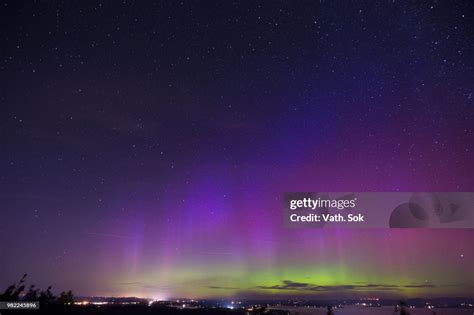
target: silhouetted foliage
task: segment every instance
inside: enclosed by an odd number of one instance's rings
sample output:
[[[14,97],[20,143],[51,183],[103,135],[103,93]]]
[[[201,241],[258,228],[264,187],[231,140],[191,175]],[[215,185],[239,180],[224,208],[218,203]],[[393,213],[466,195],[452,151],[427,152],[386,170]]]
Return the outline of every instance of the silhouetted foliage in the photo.
[[[25,288],[25,283],[27,275],[28,274],[24,274],[18,283],[14,283],[7,288],[4,293],[0,295],[0,301],[39,301],[42,306],[50,305],[54,304],[67,305],[72,305],[74,302],[74,296],[72,291],[62,292],[58,298],[55,297],[51,291],[52,287],[50,285],[46,290],[40,291],[35,285],[31,285],[26,293],[22,295]]]
[[[24,274],[22,278],[20,280],[18,285],[15,283],[9,286],[0,297],[0,300],[5,301],[18,301],[19,297],[23,291],[25,287],[24,283],[27,276],[27,274]]]
[[[39,289],[35,289],[35,285],[31,285],[27,293],[25,294],[24,299],[26,301],[37,301],[38,299],[38,295]]]
[[[57,304],[66,305],[72,305],[74,302],[74,297],[72,291],[64,292],[64,291],[60,293],[60,295],[56,301]]]
[[[46,291],[41,291],[38,300],[41,305],[47,305],[52,304],[54,303],[56,299],[54,295],[53,295],[51,291],[52,287],[50,286],[49,286]]]

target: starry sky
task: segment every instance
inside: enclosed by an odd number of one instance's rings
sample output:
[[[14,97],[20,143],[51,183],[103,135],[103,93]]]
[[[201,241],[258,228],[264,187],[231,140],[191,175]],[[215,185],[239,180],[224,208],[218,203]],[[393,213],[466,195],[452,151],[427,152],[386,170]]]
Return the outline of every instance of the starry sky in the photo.
[[[474,230],[388,229],[286,229],[282,219],[281,194],[286,191],[472,191],[474,187],[473,24],[473,1],[376,2],[310,1],[157,1],[153,3],[126,1],[0,1],[0,286],[5,287],[28,272],[28,281],[42,287],[52,284],[54,291],[71,289],[78,295],[211,298],[222,297],[405,297],[473,296]]]

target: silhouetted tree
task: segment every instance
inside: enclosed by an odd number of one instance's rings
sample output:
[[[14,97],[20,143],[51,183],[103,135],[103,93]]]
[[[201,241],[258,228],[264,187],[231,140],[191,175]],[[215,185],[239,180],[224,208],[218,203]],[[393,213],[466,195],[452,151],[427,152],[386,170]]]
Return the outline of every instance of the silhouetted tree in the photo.
[[[51,289],[53,287],[49,286],[46,291],[41,291],[38,299],[41,304],[42,305],[46,305],[54,303],[55,299],[55,296],[52,294]]]
[[[14,283],[7,288],[0,296],[0,301],[6,301],[10,302],[17,301],[37,301],[41,304],[42,314],[63,314],[66,308],[68,308],[67,313],[71,310],[67,306],[74,304],[74,296],[72,291],[63,291],[57,299],[51,291],[52,287],[51,285],[45,290],[40,291],[34,284],[30,285],[28,291],[24,293],[26,287],[25,282],[27,274],[24,274],[18,283]]]
[[[16,301],[18,300],[20,295],[23,291],[25,287],[24,283],[27,276],[27,274],[24,274],[22,278],[21,278],[17,287],[16,283],[15,283],[9,286],[0,297],[0,300],[5,301]]]
[[[11,297],[11,300],[14,301],[18,301],[21,293],[24,291],[25,287],[26,286],[22,284],[18,286],[13,293]]]
[[[37,301],[38,297],[38,293],[39,289],[35,289],[35,285],[31,285],[27,293],[25,294],[24,299],[26,301]]]
[[[0,300],[5,301],[11,301],[11,297],[15,289],[16,285],[14,284],[12,285],[11,285],[6,289],[2,295],[0,295]]]
[[[72,305],[74,302],[74,297],[72,291],[64,292],[64,291],[60,293],[60,295],[56,301],[56,303],[63,305]]]

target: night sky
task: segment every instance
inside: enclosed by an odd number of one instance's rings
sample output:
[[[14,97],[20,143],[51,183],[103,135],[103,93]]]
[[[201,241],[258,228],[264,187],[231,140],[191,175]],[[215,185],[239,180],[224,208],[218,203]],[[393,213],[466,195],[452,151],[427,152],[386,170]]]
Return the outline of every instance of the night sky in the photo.
[[[474,296],[474,230],[386,229],[286,229],[282,219],[281,194],[286,191],[474,191],[474,122],[473,85],[474,2],[470,1],[350,3],[346,1],[219,1],[157,1],[153,4],[126,0],[105,2],[33,1],[0,1],[0,290],[28,272],[28,282],[44,288],[51,284],[55,292],[72,289],[76,295],[136,296],[161,298],[182,297],[257,297],[308,296],[312,297],[405,296],[409,297]]]

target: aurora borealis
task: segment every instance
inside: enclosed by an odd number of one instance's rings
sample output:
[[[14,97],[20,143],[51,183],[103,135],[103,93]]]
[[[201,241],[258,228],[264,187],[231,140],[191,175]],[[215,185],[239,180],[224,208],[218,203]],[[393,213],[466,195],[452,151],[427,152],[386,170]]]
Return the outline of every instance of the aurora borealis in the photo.
[[[0,290],[27,273],[30,281],[43,288],[51,284],[55,290],[73,290],[78,296],[130,296],[162,298],[400,297],[474,297],[474,229],[288,229],[282,219],[282,194],[291,191],[474,191],[473,20],[473,2],[379,3],[330,3],[173,1],[150,4],[132,2],[87,2],[82,3],[2,1],[0,7],[2,44],[0,66]]]

